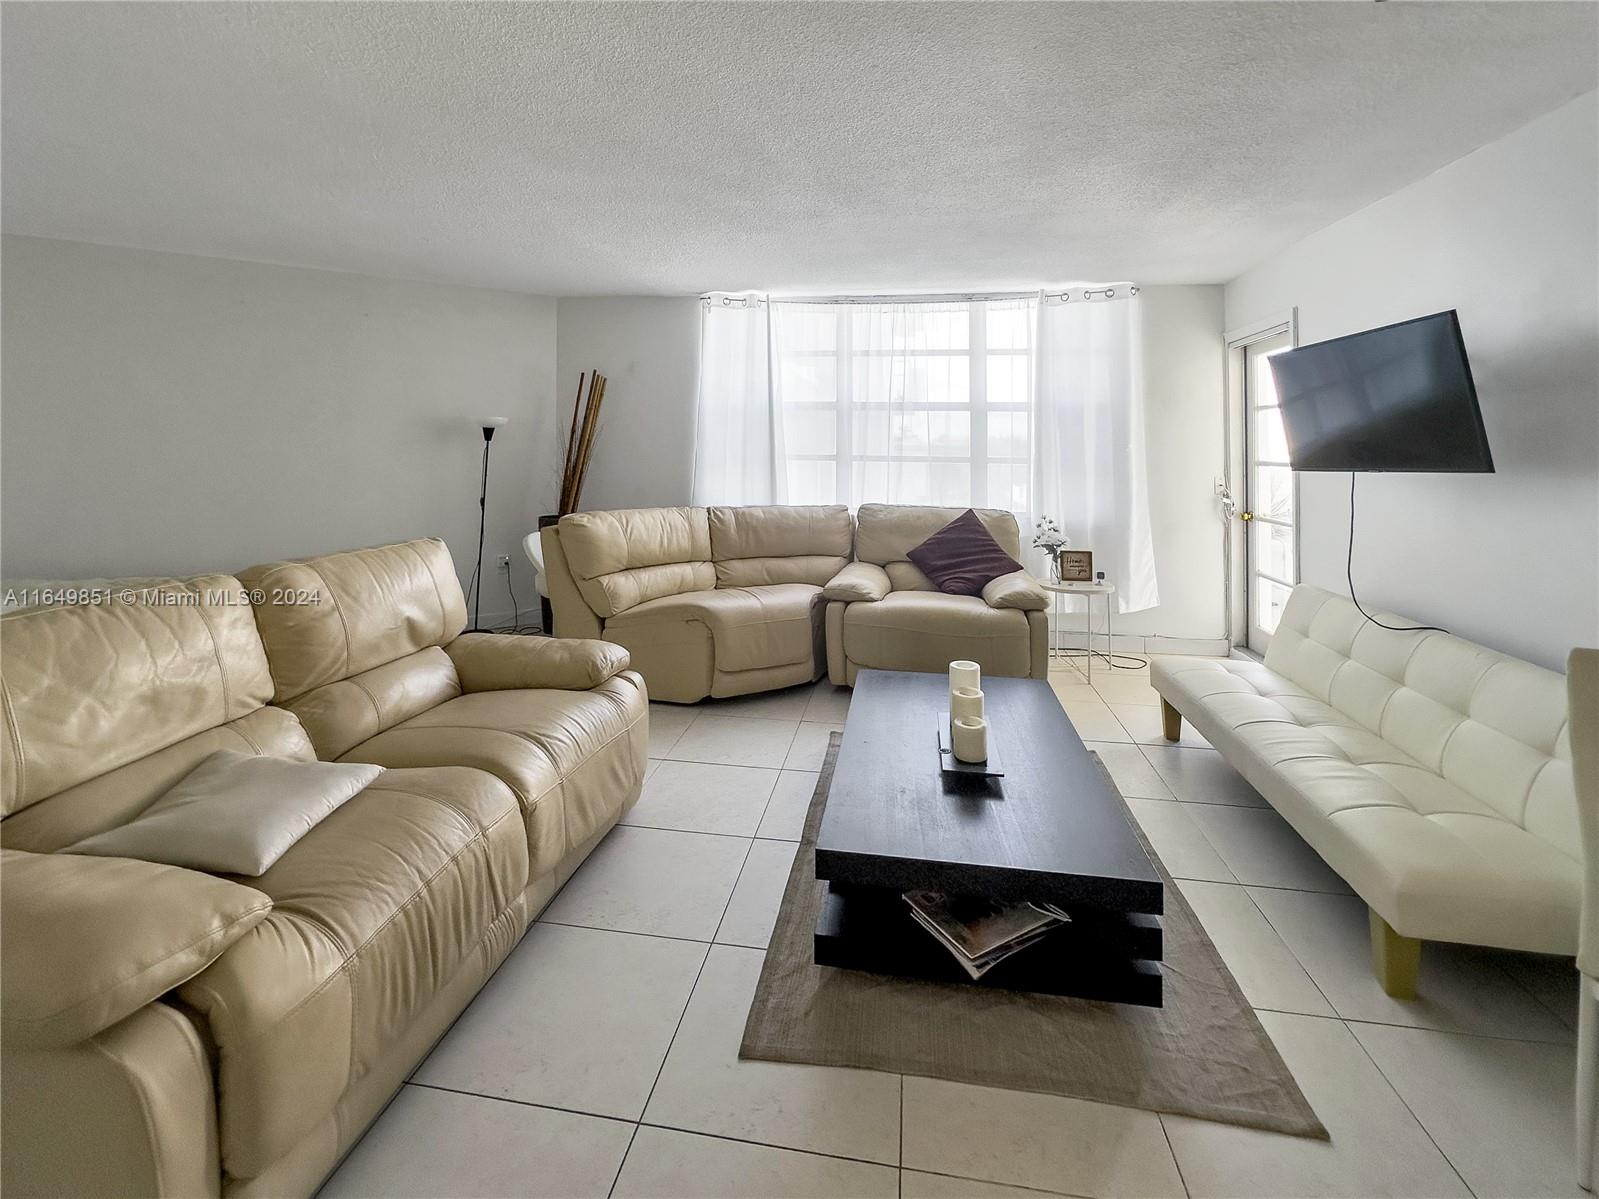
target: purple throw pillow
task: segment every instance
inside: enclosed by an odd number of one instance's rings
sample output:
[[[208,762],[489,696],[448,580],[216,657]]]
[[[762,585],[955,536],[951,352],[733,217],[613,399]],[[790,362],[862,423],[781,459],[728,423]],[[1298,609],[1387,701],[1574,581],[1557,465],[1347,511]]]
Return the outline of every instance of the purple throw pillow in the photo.
[[[907,558],[925,574],[942,593],[961,595],[978,595],[991,579],[1023,569],[1021,564],[1009,556],[995,540],[972,509],[969,509],[907,553]]]

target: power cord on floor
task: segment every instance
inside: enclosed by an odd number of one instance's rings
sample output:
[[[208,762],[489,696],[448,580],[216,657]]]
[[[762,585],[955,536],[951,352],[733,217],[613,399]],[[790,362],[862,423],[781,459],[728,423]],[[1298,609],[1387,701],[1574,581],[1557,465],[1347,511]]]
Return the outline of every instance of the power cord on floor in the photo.
[[[1431,625],[1393,626],[1383,622],[1370,615],[1361,605],[1355,590],[1352,568],[1356,513],[1356,483],[1358,472],[1351,471],[1350,476],[1350,509],[1348,547],[1346,562],[1346,579],[1351,599],[1357,609],[1365,619],[1377,626],[1392,631],[1436,631],[1448,633],[1447,629]]]

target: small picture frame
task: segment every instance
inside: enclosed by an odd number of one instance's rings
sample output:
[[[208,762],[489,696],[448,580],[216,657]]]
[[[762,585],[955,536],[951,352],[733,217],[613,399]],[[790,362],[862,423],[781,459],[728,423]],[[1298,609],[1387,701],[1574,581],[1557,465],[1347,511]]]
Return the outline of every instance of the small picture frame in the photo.
[[[1093,583],[1094,577],[1093,556],[1091,551],[1074,549],[1061,549],[1058,559],[1061,582],[1084,583]]]

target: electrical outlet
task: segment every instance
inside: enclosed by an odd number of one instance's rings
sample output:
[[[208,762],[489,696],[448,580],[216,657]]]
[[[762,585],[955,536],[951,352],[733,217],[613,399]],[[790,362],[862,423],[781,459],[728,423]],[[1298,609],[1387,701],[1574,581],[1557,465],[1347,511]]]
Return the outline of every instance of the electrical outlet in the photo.
[[[502,554],[497,556],[496,561],[498,570],[503,573],[508,573],[510,569],[510,556]]]

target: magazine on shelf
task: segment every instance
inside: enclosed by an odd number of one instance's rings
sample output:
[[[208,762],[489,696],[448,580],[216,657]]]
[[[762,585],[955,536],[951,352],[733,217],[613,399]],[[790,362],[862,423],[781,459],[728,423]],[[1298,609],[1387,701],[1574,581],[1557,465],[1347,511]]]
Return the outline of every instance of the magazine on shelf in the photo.
[[[1070,920],[1070,916],[1053,906],[1024,903],[1007,904],[969,897],[953,897],[926,890],[907,892],[903,896],[915,920],[940,942],[973,980],[981,977],[998,963],[1036,942],[1052,929]]]

